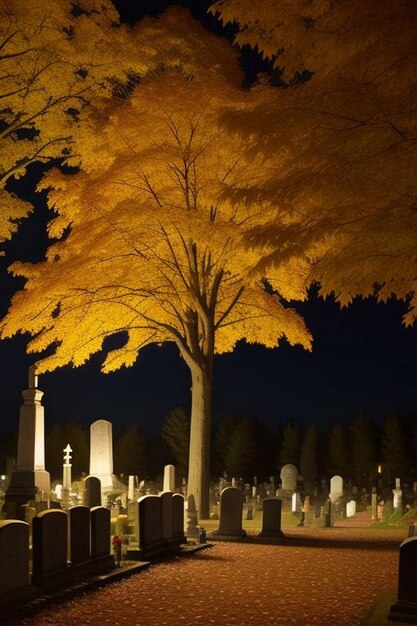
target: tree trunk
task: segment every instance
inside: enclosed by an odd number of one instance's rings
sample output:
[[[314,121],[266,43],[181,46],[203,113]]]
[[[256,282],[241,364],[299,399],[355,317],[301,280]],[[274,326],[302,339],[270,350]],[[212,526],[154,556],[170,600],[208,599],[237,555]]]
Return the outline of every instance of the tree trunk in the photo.
[[[192,398],[188,479],[187,496],[194,496],[197,512],[197,519],[209,518],[209,497],[210,463],[211,414],[212,406],[212,358],[206,357],[202,365],[193,364],[191,368],[192,390],[191,388]]]

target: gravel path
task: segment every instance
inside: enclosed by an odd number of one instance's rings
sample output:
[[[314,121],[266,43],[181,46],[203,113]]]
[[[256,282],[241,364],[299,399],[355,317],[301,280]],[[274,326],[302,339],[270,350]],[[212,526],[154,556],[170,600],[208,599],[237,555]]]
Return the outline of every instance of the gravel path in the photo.
[[[270,545],[227,543],[216,543],[213,547],[186,558],[176,558],[154,565],[148,570],[38,613],[14,622],[14,626],[88,626],[123,626],[181,626],[181,624],[231,626],[288,626],[293,625],[354,626],[360,623],[378,593],[396,590],[398,559],[398,546],[403,537],[397,534],[384,535],[359,529],[334,529],[314,532],[301,529],[285,534],[291,538],[292,545]]]

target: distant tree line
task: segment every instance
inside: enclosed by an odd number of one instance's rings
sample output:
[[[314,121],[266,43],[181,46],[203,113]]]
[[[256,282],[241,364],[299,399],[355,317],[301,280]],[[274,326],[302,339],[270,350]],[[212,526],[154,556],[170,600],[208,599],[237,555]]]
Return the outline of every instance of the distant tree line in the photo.
[[[288,463],[295,464],[304,480],[305,489],[310,490],[324,478],[337,474],[360,487],[368,486],[378,479],[378,465],[382,471],[380,477],[386,485],[391,485],[396,477],[410,481],[417,480],[417,420],[390,413],[379,425],[362,412],[347,425],[336,423],[326,431],[314,423],[304,429],[295,421],[284,423],[274,432],[270,432],[265,424],[253,416],[225,415],[213,430],[211,476],[216,478],[225,474],[230,477],[242,478],[246,482],[252,482],[254,476],[263,481],[272,475],[278,476],[282,466]],[[163,466],[168,463],[175,464],[179,477],[187,477],[190,418],[181,407],[176,407],[166,416],[159,435],[151,435],[134,423],[114,435],[114,472],[119,475],[137,475],[142,479],[153,479],[161,475]],[[89,431],[76,423],[54,423],[46,432],[46,466],[53,480],[62,480],[63,450],[69,442],[72,448],[72,475],[75,480],[89,471]],[[15,433],[0,440],[0,472],[7,472],[7,458],[16,457],[17,437]]]

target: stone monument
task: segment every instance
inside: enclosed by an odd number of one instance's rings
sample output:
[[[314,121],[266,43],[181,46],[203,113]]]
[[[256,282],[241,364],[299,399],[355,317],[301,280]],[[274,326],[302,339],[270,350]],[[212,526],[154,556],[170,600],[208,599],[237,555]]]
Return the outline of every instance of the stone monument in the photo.
[[[282,485],[282,491],[288,491],[293,492],[297,490],[298,469],[293,464],[287,464],[282,467],[280,474]]]
[[[45,469],[44,420],[44,408],[41,404],[43,393],[38,387],[38,377],[35,372],[35,366],[30,366],[29,371],[28,388],[22,392],[24,402],[20,409],[16,470],[12,474],[10,484],[5,496],[6,510],[7,517],[24,520],[24,505],[30,500],[35,500],[36,494],[50,491],[50,475]]]
[[[334,475],[330,480],[330,493],[329,497],[332,504],[336,502],[343,497],[343,478],[338,475]]]
[[[98,420],[91,424],[90,431],[90,468],[89,475],[97,477],[101,482],[102,493],[113,489],[113,457],[112,434],[112,423],[106,420]]]
[[[171,465],[164,465],[163,492],[168,491],[175,492],[175,468],[174,466],[170,464]]]

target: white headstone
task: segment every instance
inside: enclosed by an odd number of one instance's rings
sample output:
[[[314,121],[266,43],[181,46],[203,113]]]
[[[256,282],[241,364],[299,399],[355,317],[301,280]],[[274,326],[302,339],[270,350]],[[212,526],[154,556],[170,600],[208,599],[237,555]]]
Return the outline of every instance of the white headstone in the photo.
[[[300,509],[300,501],[301,503],[300,497],[300,493],[296,492],[295,491],[292,495],[292,512],[298,512]]]
[[[133,501],[135,497],[136,476],[132,475],[129,475],[128,480],[128,499],[129,501]]]
[[[175,467],[172,465],[165,465],[164,469],[163,490],[164,492],[168,491],[173,492],[175,492]]]
[[[343,496],[343,477],[336,475],[331,478],[330,483],[330,499],[332,503],[336,502],[339,498]]]
[[[356,513],[356,502],[355,500],[351,500],[347,502],[346,507],[346,517],[353,517]]]
[[[113,470],[112,423],[106,420],[98,420],[91,424],[90,431],[90,475],[95,476],[100,479],[102,491],[110,490],[113,486],[113,480],[112,476]]]
[[[400,489],[394,489],[393,491],[392,489],[393,495],[393,509],[397,509],[401,508],[402,504],[402,490]]]
[[[285,464],[281,469],[280,476],[282,484],[282,490],[295,491],[297,488],[298,471],[297,467],[291,464]]]
[[[401,479],[397,477],[395,480],[395,488],[396,490],[400,490],[401,488]]]

